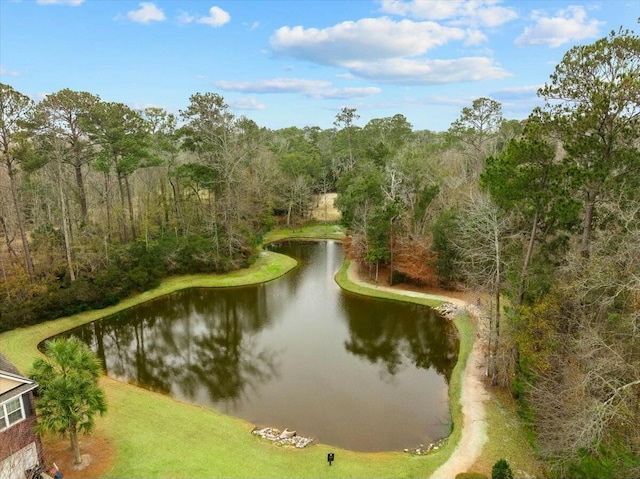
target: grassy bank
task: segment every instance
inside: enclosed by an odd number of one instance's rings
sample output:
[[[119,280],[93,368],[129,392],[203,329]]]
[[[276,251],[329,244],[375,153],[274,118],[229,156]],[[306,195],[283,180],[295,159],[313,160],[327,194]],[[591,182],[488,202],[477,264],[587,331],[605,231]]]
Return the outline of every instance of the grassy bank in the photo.
[[[24,328],[20,328],[0,334],[0,348],[10,359],[18,369],[26,373],[37,354],[36,345],[43,340],[54,335],[80,325],[85,324],[145,302],[176,291],[193,287],[227,287],[262,283],[276,279],[296,267],[297,262],[293,259],[284,255],[271,252],[262,252],[251,267],[223,275],[207,274],[176,276],[163,280],[158,287],[144,292],[121,301],[117,304],[101,310],[93,310]]]
[[[95,434],[108,440],[116,449],[115,465],[105,476],[110,477],[387,477],[427,477],[446,460],[460,437],[460,427],[455,426],[449,439],[439,451],[423,456],[415,456],[399,452],[373,453],[357,453],[317,443],[303,450],[279,447],[250,435],[251,424],[204,407],[180,402],[159,394],[105,377],[100,380],[107,396],[109,410],[106,416],[98,420]],[[167,279],[157,288],[103,310],[88,312],[26,328],[17,329],[0,335],[0,348],[19,369],[26,373],[37,354],[36,345],[47,337],[177,290],[192,287],[219,287],[258,283],[277,278],[294,267],[296,263],[291,258],[273,253],[264,253],[251,268],[226,275],[194,275]],[[454,424],[462,424],[459,400],[463,367],[473,343],[473,327],[463,318],[457,318],[456,325],[460,331],[461,351],[450,382],[450,392]],[[354,293],[432,305],[435,301],[416,298],[409,298],[360,286],[349,282],[344,266],[336,278],[342,288]],[[339,227],[321,225],[314,228],[294,231],[293,236],[299,238],[316,238],[326,236],[328,231],[333,238],[342,237]],[[267,236],[266,242],[293,237],[291,231],[279,230]],[[326,457],[330,450],[337,458],[331,467],[327,466]]]
[[[345,235],[343,228],[341,226],[334,224],[318,224],[299,228],[280,228],[274,229],[268,232],[262,240],[265,244],[286,239],[334,239],[339,240],[344,239]]]

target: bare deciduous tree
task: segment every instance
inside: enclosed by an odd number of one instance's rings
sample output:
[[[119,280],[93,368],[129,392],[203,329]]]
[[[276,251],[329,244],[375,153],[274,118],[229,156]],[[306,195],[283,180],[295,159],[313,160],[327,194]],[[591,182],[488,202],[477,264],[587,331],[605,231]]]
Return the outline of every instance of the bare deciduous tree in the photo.
[[[466,278],[468,286],[490,294],[491,299],[487,313],[489,319],[487,375],[491,376],[493,385],[498,384],[498,370],[497,359],[500,342],[501,303],[507,271],[506,258],[504,253],[505,243],[509,236],[512,218],[501,210],[485,195],[479,194],[470,198],[465,206],[457,224],[457,231],[452,233],[452,239],[459,253],[459,265],[461,270]]]

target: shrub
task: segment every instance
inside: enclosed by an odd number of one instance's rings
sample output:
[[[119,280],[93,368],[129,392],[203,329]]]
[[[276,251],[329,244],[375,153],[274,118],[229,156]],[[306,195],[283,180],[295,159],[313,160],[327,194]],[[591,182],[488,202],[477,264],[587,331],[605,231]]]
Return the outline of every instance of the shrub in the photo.
[[[456,474],[455,479],[487,479],[489,478],[485,475],[481,473],[475,472],[463,472],[463,473]]]
[[[494,465],[492,469],[492,479],[513,479],[513,474],[509,465],[506,460],[500,458]]]

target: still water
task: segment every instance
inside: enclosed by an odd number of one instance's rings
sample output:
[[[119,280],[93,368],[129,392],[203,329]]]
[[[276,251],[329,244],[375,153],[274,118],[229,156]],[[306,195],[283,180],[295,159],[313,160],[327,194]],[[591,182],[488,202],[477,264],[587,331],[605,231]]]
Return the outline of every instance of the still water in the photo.
[[[458,338],[452,325],[429,308],[398,302],[371,299],[342,292],[333,279],[343,261],[342,245],[337,242],[295,242],[274,244],[270,249],[299,259],[299,267],[281,279],[257,286],[219,289],[192,289],[172,294],[67,332],[87,342],[103,361],[107,375],[244,419],[256,425],[290,429],[321,442],[357,451],[399,450],[432,442],[450,433],[447,382],[457,358]]]

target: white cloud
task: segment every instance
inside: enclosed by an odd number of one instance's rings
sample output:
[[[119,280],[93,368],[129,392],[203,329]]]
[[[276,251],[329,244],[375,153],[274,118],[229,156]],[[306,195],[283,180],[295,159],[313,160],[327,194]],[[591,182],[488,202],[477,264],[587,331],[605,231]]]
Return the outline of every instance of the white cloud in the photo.
[[[419,100],[420,103],[432,105],[451,106],[456,106],[463,107],[467,106],[473,102],[477,98],[469,95],[451,97],[443,96],[439,96],[431,96],[425,97]]]
[[[301,79],[295,78],[275,78],[263,80],[231,82],[233,81],[217,81],[212,84],[223,90],[247,93],[271,94],[284,93],[300,93],[309,98],[326,99],[345,99],[366,97],[380,93],[381,89],[377,87],[360,87],[338,88],[328,88],[332,85],[330,81]]]
[[[341,73],[336,75],[336,77],[344,79],[351,80],[355,79],[355,76],[351,73],[350,73],[346,72],[348,73]]]
[[[565,9],[558,11],[554,17],[546,17],[543,12],[535,11],[532,13],[532,17],[535,21],[535,25],[525,28],[524,32],[515,41],[516,45],[520,46],[527,45],[547,45],[550,47],[557,47],[569,42],[597,37],[599,33],[599,26],[603,23],[594,19],[588,20],[586,10],[580,6],[570,6]]]
[[[181,11],[177,19],[179,24],[187,24],[192,23],[197,18],[187,12]]]
[[[250,24],[246,22],[243,22],[243,26],[244,26],[250,30],[254,30],[258,28],[260,26],[260,22],[258,21],[254,21],[254,22]]]
[[[443,26],[431,21],[416,22],[411,20],[394,21],[386,17],[362,19],[356,22],[345,22],[323,29],[297,27],[281,27],[270,37],[270,43],[275,53],[320,64],[345,68],[352,75],[382,82],[393,82],[417,84],[425,84],[503,78],[510,75],[487,57],[480,56],[443,60],[430,59],[423,57],[429,50],[453,41],[464,41],[468,46],[485,41],[486,37],[480,30]]]
[[[375,87],[350,87],[348,88],[317,90],[310,91],[304,94],[309,98],[324,99],[343,99],[362,98],[381,93],[382,89]]]
[[[85,0],[37,0],[36,3],[42,5],[61,5],[78,6],[82,4]]]
[[[488,96],[498,101],[511,101],[528,100],[537,97],[537,90],[544,85],[529,85],[525,86],[509,87],[492,93]]]
[[[226,91],[233,91],[249,93],[296,93],[312,91],[316,89],[328,87],[332,84],[328,81],[316,80],[310,80],[291,78],[274,78],[274,79],[251,81],[242,81],[238,82],[226,81],[215,81],[214,85]]]
[[[328,65],[342,65],[345,61],[360,60],[376,60],[407,56],[416,56],[422,54],[435,47],[443,45],[453,40],[464,40],[467,34],[464,30],[458,28],[442,26],[434,22],[416,22],[405,20],[397,22],[385,17],[380,18],[367,18],[354,22],[345,22],[323,29],[297,27],[282,27],[276,31],[269,42],[276,53]]]
[[[230,17],[229,13],[220,8],[216,6],[214,6],[209,9],[209,16],[200,18],[195,22],[209,25],[213,27],[219,27],[229,22],[231,17]]]
[[[544,106],[544,100],[537,95],[537,91],[542,85],[528,85],[524,86],[509,87],[490,93],[488,96],[501,104],[505,117],[513,119],[520,118],[526,118],[536,106]]]
[[[518,18],[518,14],[513,9],[509,8],[494,6],[487,6],[487,7],[479,9],[474,13],[473,9],[470,10],[471,13],[464,19],[460,20],[461,23],[467,23],[471,25],[476,25],[494,28],[517,18]]]
[[[157,7],[154,3],[148,2],[143,2],[139,4],[140,8],[139,10],[134,10],[127,12],[126,16],[129,20],[140,23],[148,23],[154,21],[164,21],[166,17],[165,16],[162,10]]]
[[[0,76],[9,76],[16,77],[20,76],[20,73],[16,71],[11,71],[7,70],[1,66],[0,67]]]
[[[382,0],[382,12],[402,16],[410,16],[414,18],[442,21],[447,21],[453,25],[465,25],[491,27],[496,27],[519,17],[515,9],[499,6],[500,0],[432,0],[428,1],[420,0]]]
[[[471,45],[475,45],[488,40],[487,36],[479,30],[472,29],[468,29],[465,42],[464,42],[467,46]]]
[[[451,60],[437,60],[421,59],[421,60],[398,58],[374,62],[350,62],[347,66],[351,72],[361,77],[376,80],[383,83],[421,84],[432,84],[495,79],[502,79],[512,75],[508,72],[494,63],[492,59],[484,57],[464,57]]]
[[[234,109],[241,110],[265,110],[266,108],[264,104],[260,102],[256,99],[251,97],[234,99],[229,101],[229,106]]]

